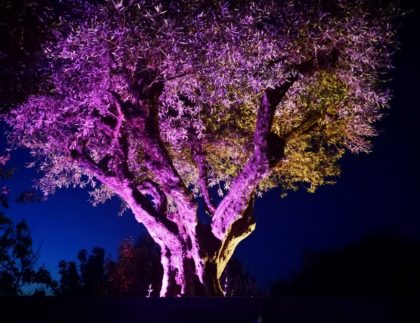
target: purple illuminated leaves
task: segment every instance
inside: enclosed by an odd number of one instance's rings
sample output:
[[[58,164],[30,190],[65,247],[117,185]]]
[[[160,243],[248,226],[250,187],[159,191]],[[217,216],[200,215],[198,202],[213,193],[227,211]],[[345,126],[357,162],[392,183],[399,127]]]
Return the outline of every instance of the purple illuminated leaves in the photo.
[[[72,185],[91,185],[96,187],[91,197],[98,202],[108,199],[110,193],[105,189],[97,187],[89,170],[77,166],[69,155],[72,150],[80,149],[98,163],[111,153],[110,165],[122,163],[113,147],[112,128],[116,121],[117,113],[111,91],[119,94],[122,99],[134,103],[138,100],[130,90],[130,79],[143,70],[155,71],[154,81],[164,81],[164,88],[159,98],[159,130],[176,168],[185,182],[197,192],[198,173],[190,151],[199,142],[207,154],[209,185],[218,185],[223,181],[228,188],[232,179],[244,165],[253,148],[252,143],[257,111],[262,93],[268,88],[274,87],[293,75],[301,75],[277,108],[272,132],[280,136],[292,130],[314,113],[320,116],[315,126],[308,132],[290,140],[287,145],[285,159],[259,187],[261,191],[280,185],[290,189],[303,182],[312,190],[338,174],[337,161],[347,149],[353,152],[370,151],[369,138],[376,134],[372,124],[380,118],[382,108],[388,104],[389,95],[379,83],[382,73],[391,67],[390,52],[395,33],[390,23],[397,12],[391,9],[366,10],[367,4],[338,1],[329,9],[316,1],[264,1],[248,3],[193,1],[154,1],[108,2],[101,4],[72,0],[68,5],[74,7],[74,14],[63,18],[63,25],[56,28],[56,39],[43,47],[49,59],[51,78],[45,86],[51,89],[50,93],[31,97],[6,119],[16,132],[12,140],[31,149],[45,175],[39,184],[46,195],[56,188]],[[141,179],[151,169],[145,169],[142,139],[132,133],[130,137],[131,156],[128,165]],[[308,76],[296,67],[312,61],[319,70]]]

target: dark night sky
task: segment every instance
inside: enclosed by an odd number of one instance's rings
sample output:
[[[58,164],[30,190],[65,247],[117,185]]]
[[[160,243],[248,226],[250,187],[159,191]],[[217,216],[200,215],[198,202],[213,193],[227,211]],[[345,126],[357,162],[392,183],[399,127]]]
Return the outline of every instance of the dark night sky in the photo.
[[[318,250],[338,248],[357,241],[366,234],[384,231],[397,232],[414,239],[420,239],[420,171],[418,159],[420,147],[420,134],[419,130],[420,110],[419,98],[420,84],[418,77],[420,73],[419,26],[420,18],[418,11],[407,16],[400,31],[401,50],[395,55],[395,69],[391,86],[394,96],[388,115],[378,126],[382,134],[374,140],[374,152],[368,155],[346,156],[342,161],[342,174],[336,185],[323,187],[313,194],[302,191],[292,193],[285,199],[280,199],[278,190],[270,192],[256,203],[257,230],[239,245],[236,253],[262,287],[267,287],[270,280],[288,277],[293,270],[298,270],[301,263],[302,251],[309,249]],[[79,249],[84,248],[89,250],[95,246],[104,247],[108,252],[115,256],[119,242],[130,236],[136,237],[145,232],[143,227],[136,222],[128,211],[121,217],[117,216],[119,209],[119,202],[115,200],[94,208],[87,202],[89,194],[79,189],[60,190],[46,202],[21,205],[13,202],[13,198],[21,191],[31,186],[31,182],[36,176],[35,171],[23,168],[30,155],[23,151],[15,151],[9,165],[17,168],[14,178],[6,183],[12,190],[10,207],[5,213],[16,221],[25,218],[31,227],[35,250],[40,246],[39,264],[45,264],[56,279],[59,259],[75,259]]]

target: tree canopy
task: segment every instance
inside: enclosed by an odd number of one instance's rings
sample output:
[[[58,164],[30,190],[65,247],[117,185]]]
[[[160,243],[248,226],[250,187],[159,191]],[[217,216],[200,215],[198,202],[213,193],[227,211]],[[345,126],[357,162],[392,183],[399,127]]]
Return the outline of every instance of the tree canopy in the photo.
[[[255,196],[278,186],[285,192],[303,186],[312,192],[319,186],[333,181],[339,173],[338,161],[347,150],[356,153],[370,151],[370,138],[376,134],[374,126],[390,100],[383,78],[391,67],[391,56],[395,43],[395,20],[400,11],[384,1],[318,0],[254,1],[177,1],[139,0],[103,1],[69,0],[58,19],[60,23],[51,25],[51,37],[45,42],[38,68],[48,72],[41,86],[23,103],[16,106],[5,118],[12,130],[9,137],[12,143],[29,148],[36,159],[30,166],[37,165],[44,175],[37,184],[46,196],[58,188],[71,186],[92,187],[91,197],[94,203],[100,203],[115,195],[119,196],[160,246],[164,273],[161,295],[179,295],[221,292],[219,279],[236,246],[255,229],[255,221],[252,210]],[[210,221],[200,222],[198,215],[198,197],[203,199]],[[210,193],[210,187],[215,187],[222,199],[216,204]]]
[[[41,157],[40,165],[45,174],[39,185],[46,194],[53,192],[56,187],[93,184],[90,170],[77,165],[70,155],[72,149],[83,147],[94,161],[107,163],[110,172],[123,157],[114,144],[121,130],[134,133],[134,129],[121,129],[122,118],[128,119],[129,115],[146,111],[129,111],[118,111],[118,102],[142,100],[153,95],[160,98],[156,112],[160,134],[176,168],[186,185],[191,185],[196,193],[200,192],[200,168],[194,160],[197,150],[206,155],[208,182],[210,186],[219,185],[221,194],[228,189],[233,179],[244,166],[253,150],[253,138],[260,99],[264,91],[295,80],[273,116],[272,134],[285,140],[285,157],[258,186],[259,192],[278,186],[287,189],[304,182],[311,191],[340,173],[336,162],[347,148],[354,152],[370,151],[369,138],[376,134],[372,124],[380,118],[382,107],[386,106],[389,96],[380,82],[382,73],[390,68],[390,47],[394,39],[389,8],[371,8],[358,1],[221,2],[217,1],[108,1],[104,4],[71,0],[72,10],[61,17],[62,25],[54,29],[55,39],[43,47],[50,66],[41,66],[51,71],[51,77],[46,80],[42,91],[33,95],[8,118],[22,144]],[[148,164],[143,140],[130,133],[127,165],[140,180],[154,175]],[[101,201],[110,196],[109,189],[96,187],[92,197]],[[141,84],[134,85],[134,75],[141,75]]]

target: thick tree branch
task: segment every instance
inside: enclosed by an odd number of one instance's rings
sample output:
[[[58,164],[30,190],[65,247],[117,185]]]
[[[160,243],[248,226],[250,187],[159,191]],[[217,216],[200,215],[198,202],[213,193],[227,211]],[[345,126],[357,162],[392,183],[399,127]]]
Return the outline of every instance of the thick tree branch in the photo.
[[[143,77],[151,82],[151,84],[143,84],[146,97],[142,95],[142,100],[137,102],[138,107],[133,107],[131,102],[124,101],[118,93],[110,91],[114,98],[131,134],[136,137],[134,141],[142,142],[145,155],[145,162],[150,172],[154,175],[154,179],[166,194],[172,197],[177,205],[185,216],[190,213],[191,222],[195,220],[195,211],[193,217],[191,210],[195,210],[196,208],[193,198],[183,182],[179,174],[175,168],[160,136],[158,121],[158,98],[163,86],[149,75],[151,71],[141,70],[137,72],[138,78]],[[147,111],[146,115],[134,113],[132,110]],[[124,142],[124,136],[120,135],[120,142]]]
[[[278,137],[271,133],[271,129],[276,108],[286,94],[289,89],[298,79],[297,73],[295,73],[282,84],[273,89],[267,89],[262,96],[261,103],[258,111],[253,143],[254,145],[254,151],[242,170],[235,179],[232,184],[229,192],[219,205],[212,219],[212,231],[216,237],[223,241],[229,234],[235,221],[242,217],[249,204],[251,197],[261,180],[268,175],[272,167],[278,163],[284,156],[285,139],[288,139],[295,135],[309,130],[315,125],[319,117],[309,118],[302,123],[302,125],[295,129],[285,138]],[[297,71],[301,75],[306,76],[314,74],[318,70],[323,70],[333,68],[337,61],[339,52],[334,49],[332,51],[316,53],[315,58],[291,68],[291,70]]]
[[[121,66],[115,59],[110,50],[110,59],[112,63],[110,66],[110,73],[121,75],[125,80],[128,86],[129,91],[136,101],[136,108],[130,108],[131,103],[123,101],[119,95],[115,92],[111,93],[119,104],[120,108],[129,124],[130,124],[131,132],[138,136],[144,144],[145,162],[153,175],[155,180],[166,194],[171,196],[180,210],[186,214],[191,213],[186,210],[196,210],[194,201],[191,195],[174,166],[162,140],[159,133],[158,116],[158,100],[163,88],[163,81],[156,70],[150,68],[149,65],[145,59],[140,59],[137,63],[134,73]],[[140,114],[130,113],[130,110],[138,110]],[[195,221],[195,216],[190,215],[191,221]],[[115,46],[112,41],[108,40],[110,46]],[[184,75],[178,75],[175,77],[180,77]]]
[[[226,237],[223,241],[218,253],[217,257],[218,269],[217,273],[217,277],[220,278],[226,266],[233,254],[238,244],[247,237],[254,231],[256,225],[254,215],[253,216],[254,208],[254,197],[252,197],[243,215],[237,220],[233,224],[231,229]]]
[[[197,206],[193,198],[173,164],[168,152],[161,138],[159,128],[159,117],[158,104],[159,96],[163,88],[163,82],[155,78],[155,73],[149,70],[139,69],[136,74],[137,81],[136,88],[141,89],[139,99],[134,105],[128,101],[123,101],[115,92],[113,95],[119,105],[125,121],[124,130],[130,137],[130,142],[141,142],[144,163],[157,187],[151,186],[147,187],[143,186],[137,187],[140,196],[136,197],[137,193],[133,195],[137,203],[141,202],[141,191],[147,190],[155,201],[164,196],[165,206],[167,195],[176,203],[177,211],[157,219],[173,234],[177,229],[177,237],[173,237],[169,243],[165,237],[155,238],[164,250],[170,246],[179,246],[174,250],[181,250],[185,249],[184,245],[191,249],[191,257],[198,258],[199,249],[196,230],[197,220]],[[153,188],[161,189],[162,196]],[[121,143],[125,136],[121,135],[119,142]],[[154,210],[158,210],[160,205],[155,205]],[[136,207],[134,202],[131,208]]]
[[[79,149],[75,149],[71,151],[71,157],[76,163],[89,171],[101,182],[109,187],[115,194],[120,196],[123,200],[127,202],[132,210],[136,210],[135,214],[138,221],[144,224],[148,229],[152,227],[159,230],[156,232],[163,232],[165,235],[172,236],[174,240],[178,232],[177,225],[168,219],[165,213],[157,212],[151,203],[129,179],[122,180],[114,175],[107,172],[86,153]]]
[[[113,96],[115,100],[117,112],[116,116],[117,122],[115,127],[113,131],[113,137],[112,146],[116,146],[118,142],[118,140],[121,134],[121,130],[123,123],[124,119],[123,108],[123,102],[121,98],[116,92],[112,91],[109,92],[113,95]]]
[[[190,218],[190,221],[195,222],[196,216],[195,212],[196,206],[194,201],[190,193],[187,189],[180,176],[173,165],[163,144],[158,138],[150,138],[148,134],[143,135],[140,133],[137,135],[143,144],[144,156],[144,162],[147,167],[149,172],[153,175],[153,179],[161,187],[163,192],[174,200],[177,206],[179,213],[188,218]]]
[[[131,194],[137,204],[145,211],[155,219],[158,224],[161,224],[176,237],[179,233],[179,229],[176,223],[172,222],[167,215],[167,213],[161,212],[154,208],[153,204],[148,200],[146,196],[141,193],[135,185],[130,185]]]
[[[269,152],[270,148],[270,132],[276,107],[285,95],[288,89],[293,85],[298,76],[293,76],[281,85],[273,89],[266,90],[262,98],[259,110],[257,116],[256,128],[254,134],[254,149],[253,153],[241,172],[237,176],[233,182],[229,192],[219,205],[212,220],[212,231],[216,237],[223,241],[231,229],[234,222],[242,217],[251,200],[251,197],[260,181],[268,174],[272,163]],[[283,155],[283,151],[276,155],[280,159]]]
[[[161,138],[159,130],[158,105],[158,97],[151,97],[149,103],[149,112],[145,122],[144,128],[139,130],[136,134],[142,143],[145,156],[145,161],[149,171],[153,174],[154,178],[166,195],[171,197],[176,204],[178,210],[177,214],[180,214],[192,227],[196,222],[196,212],[197,206],[192,196],[172,162],[172,160]],[[133,128],[137,128],[134,124]]]
[[[296,127],[289,132],[284,136],[283,137],[284,141],[286,142],[296,137],[304,134],[308,132],[314,128],[318,123],[321,119],[323,115],[323,113],[317,112],[319,113],[314,113],[309,115],[306,119],[301,122],[301,124]]]
[[[77,148],[70,151],[70,155],[73,160],[80,166],[85,169],[86,169],[90,172],[102,182],[107,185],[109,185],[111,189],[115,189],[116,187],[114,182],[115,174],[111,173],[108,169],[104,169],[104,167],[98,163],[97,163],[85,152],[81,148]]]

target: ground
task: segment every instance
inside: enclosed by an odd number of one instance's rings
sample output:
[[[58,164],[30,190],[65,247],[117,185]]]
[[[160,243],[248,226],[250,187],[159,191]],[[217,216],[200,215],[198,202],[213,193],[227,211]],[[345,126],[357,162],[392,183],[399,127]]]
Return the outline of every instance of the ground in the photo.
[[[135,322],[148,323],[188,323],[224,322],[235,323],[279,323],[393,323],[416,322],[420,321],[413,316],[415,300],[363,299],[301,298],[166,298],[153,299],[141,298],[115,298],[69,299],[53,297],[21,297],[19,298],[6,298],[0,299],[1,322],[8,323],[22,322],[65,323],[75,322],[104,323],[131,323]]]

